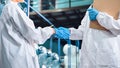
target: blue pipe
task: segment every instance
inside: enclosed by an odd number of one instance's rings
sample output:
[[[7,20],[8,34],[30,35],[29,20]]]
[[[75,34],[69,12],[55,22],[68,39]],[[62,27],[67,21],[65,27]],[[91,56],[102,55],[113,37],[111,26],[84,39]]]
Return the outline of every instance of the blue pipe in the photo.
[[[55,26],[51,23],[53,22],[51,22],[44,16],[39,12],[34,9],[33,7],[29,6],[33,11],[34,11],[41,17],[49,24],[53,27],[55,28]],[[27,2],[23,2],[26,4],[27,4]]]
[[[67,42],[70,47],[68,49],[68,68],[71,68],[71,40],[67,40]]]
[[[59,57],[61,54],[61,50],[60,52],[61,48],[60,45],[61,47],[60,41],[61,43],[61,39],[59,37],[58,39],[58,53]]]
[[[27,5],[27,10],[26,14],[29,18],[29,12],[30,0],[25,0]]]
[[[79,68],[79,63],[78,65],[79,58],[78,60],[79,55],[79,51],[80,43],[82,43],[78,40],[76,40],[76,49],[77,47],[76,52],[76,64],[77,62],[76,68]]]
[[[53,39],[53,37],[51,37],[50,40],[50,47],[51,51],[52,51]]]

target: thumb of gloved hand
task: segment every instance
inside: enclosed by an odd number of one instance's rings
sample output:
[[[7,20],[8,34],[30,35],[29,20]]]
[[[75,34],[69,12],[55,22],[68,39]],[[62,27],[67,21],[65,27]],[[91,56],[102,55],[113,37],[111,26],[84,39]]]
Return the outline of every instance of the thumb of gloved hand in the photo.
[[[89,8],[88,11],[89,13],[89,17],[91,21],[96,20],[96,16],[98,15],[99,11],[93,8]]]

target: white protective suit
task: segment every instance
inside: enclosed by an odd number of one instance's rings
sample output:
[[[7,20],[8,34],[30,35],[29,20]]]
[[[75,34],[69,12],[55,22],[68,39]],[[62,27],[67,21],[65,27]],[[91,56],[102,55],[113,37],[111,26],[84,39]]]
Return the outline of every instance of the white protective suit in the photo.
[[[71,33],[70,38],[72,40],[83,40],[82,45],[81,51],[80,64],[80,68],[120,68],[120,39],[119,35],[117,36],[120,32],[120,23],[117,23],[113,21],[113,19],[105,14],[105,16],[102,12],[98,15],[97,19],[101,24],[110,30],[110,31],[99,30],[95,29],[89,27],[90,21],[88,12],[86,12],[86,14],[81,23],[81,24],[78,29],[72,28],[70,28]],[[102,17],[104,16],[105,18]]]
[[[7,4],[6,4],[4,8],[3,9],[3,13],[1,14],[0,21],[1,25],[0,26],[0,46],[1,48],[0,52],[1,50],[0,57],[0,68],[39,68],[38,60],[36,59],[38,59],[35,51],[34,44],[43,44],[53,33],[53,29],[49,27],[42,28],[40,27],[36,29],[35,28],[35,27],[32,20],[27,17],[25,13],[21,10],[17,4],[18,3],[11,2]]]

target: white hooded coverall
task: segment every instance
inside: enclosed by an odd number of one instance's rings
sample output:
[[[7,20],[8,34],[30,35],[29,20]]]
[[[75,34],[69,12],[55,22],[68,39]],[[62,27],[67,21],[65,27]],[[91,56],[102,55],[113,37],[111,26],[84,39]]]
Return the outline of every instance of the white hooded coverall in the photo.
[[[35,51],[34,44],[43,44],[53,33],[53,29],[49,27],[42,28],[40,27],[36,29],[35,28],[35,27],[32,20],[27,17],[25,13],[21,10],[17,4],[18,3],[11,2],[7,4],[6,4],[1,15],[0,20],[1,25],[2,25],[0,29],[0,50],[1,48],[0,53],[1,51],[0,56],[0,68],[39,68],[39,66],[36,53]]]
[[[86,14],[81,23],[81,24],[78,29],[73,28],[69,28],[71,32],[70,39],[73,40],[83,40],[81,50],[80,64],[80,68],[120,68],[120,36],[119,38],[120,30],[120,20],[115,20],[110,16],[107,15],[107,14],[100,12],[97,17],[98,22],[103,26],[109,30],[109,31],[100,30],[91,28],[89,27],[90,21],[88,12],[86,12]]]

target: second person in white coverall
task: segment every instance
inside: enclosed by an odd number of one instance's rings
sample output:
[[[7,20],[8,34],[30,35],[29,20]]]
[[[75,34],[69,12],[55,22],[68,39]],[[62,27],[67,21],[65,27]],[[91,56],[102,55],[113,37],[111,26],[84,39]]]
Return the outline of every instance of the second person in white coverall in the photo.
[[[1,23],[0,30],[0,50],[1,48],[0,53],[1,51],[0,56],[0,68],[39,68],[39,66],[37,56],[35,51],[34,44],[42,44],[54,34],[54,29],[50,27],[43,27],[45,28],[38,27],[36,30],[32,20],[27,17],[25,13],[21,10],[17,4],[18,2],[22,2],[25,0],[10,0],[12,1],[7,1],[7,3],[4,7],[2,11],[2,13],[0,19],[0,25]]]
[[[72,28],[66,28],[62,27],[55,29],[56,31],[56,37],[64,39],[78,40],[82,40],[81,54],[80,61],[80,68],[120,68],[120,36],[119,38],[120,30],[120,19],[119,19],[117,20],[116,20],[111,16],[103,12],[98,12],[97,10],[91,9],[93,10],[88,10],[85,15],[81,23],[81,24],[78,29]],[[90,28],[90,21],[95,19],[97,15],[97,19],[98,23],[99,23],[107,29],[108,30],[96,29]],[[119,13],[119,18],[120,18],[120,14]],[[93,18],[93,19],[91,18],[92,16]]]

